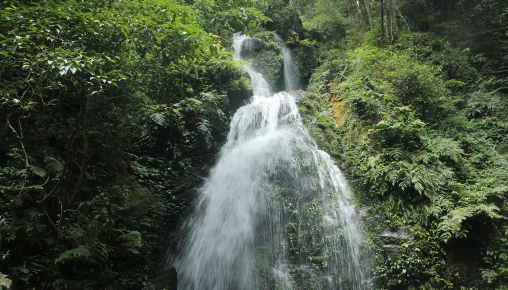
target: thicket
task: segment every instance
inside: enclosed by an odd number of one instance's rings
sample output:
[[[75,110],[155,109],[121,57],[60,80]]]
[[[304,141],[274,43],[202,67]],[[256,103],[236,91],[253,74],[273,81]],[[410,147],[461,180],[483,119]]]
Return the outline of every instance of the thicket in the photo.
[[[4,1],[0,6],[0,114],[2,121],[0,136],[0,286],[15,289],[172,289],[175,276],[161,267],[170,234],[192,199],[194,187],[200,182],[202,172],[226,137],[230,114],[250,96],[250,84],[239,66],[232,62],[228,44],[232,32],[246,28],[254,29],[268,19],[255,9],[246,9],[232,2],[195,1],[189,4],[172,1],[82,1]]]
[[[313,47],[317,53],[318,65],[310,77],[308,90],[317,95],[304,101],[300,107],[319,145],[337,158],[341,168],[347,173],[361,205],[370,205],[376,218],[366,219],[365,226],[371,236],[369,240],[376,254],[374,288],[379,289],[505,289],[507,282],[507,222],[508,164],[506,156],[508,126],[506,61],[508,18],[506,1],[293,1],[292,6],[299,10],[303,23],[303,33],[285,39],[296,47]],[[383,240],[377,236],[385,231],[410,231],[412,238]],[[387,243],[396,251],[383,250],[382,246]],[[302,58],[316,59],[315,53]]]

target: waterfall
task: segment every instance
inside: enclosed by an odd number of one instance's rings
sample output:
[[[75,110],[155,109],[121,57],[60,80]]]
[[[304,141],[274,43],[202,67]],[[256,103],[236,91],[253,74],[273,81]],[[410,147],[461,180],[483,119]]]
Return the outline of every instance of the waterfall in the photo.
[[[251,79],[254,94],[259,96],[263,96],[267,97],[271,96],[271,92],[270,87],[266,81],[263,77],[261,73],[257,72],[249,65],[244,65],[243,67],[248,73]],[[234,54],[234,60],[241,60],[240,53],[242,49],[242,45],[248,49],[252,49],[252,41],[245,41],[251,39],[245,35],[239,33],[235,33],[234,36],[233,48],[235,52],[239,52]],[[246,59],[242,60],[249,62],[252,60]]]
[[[300,76],[295,63],[292,56],[291,51],[287,45],[286,45],[281,37],[275,34],[276,39],[281,43],[284,61],[284,75],[285,91],[289,92],[295,90],[301,89]]]
[[[293,96],[284,91],[267,97],[266,83],[261,77],[252,81],[255,93],[250,103],[240,108],[233,117],[227,141],[221,150],[218,161],[200,191],[201,195],[197,203],[195,211],[185,224],[182,231],[187,234],[179,244],[178,254],[170,257],[166,264],[176,266],[178,274],[178,289],[222,290],[287,289],[371,289],[362,283],[367,278],[361,253],[361,235],[347,182],[328,154],[320,150],[305,129]],[[235,59],[241,59],[239,52],[249,46],[241,46],[247,37],[236,34],[234,40]],[[246,64],[245,68],[251,76],[260,75]]]

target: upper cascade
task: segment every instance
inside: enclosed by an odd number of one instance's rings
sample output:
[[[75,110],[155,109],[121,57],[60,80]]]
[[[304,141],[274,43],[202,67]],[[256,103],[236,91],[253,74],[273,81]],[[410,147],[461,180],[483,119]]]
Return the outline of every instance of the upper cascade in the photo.
[[[295,90],[301,89],[302,87],[300,79],[300,75],[297,68],[292,56],[291,51],[287,45],[286,45],[281,37],[275,34],[276,39],[281,43],[282,47],[283,54],[284,60],[284,77],[285,91],[289,92]]]
[[[269,84],[267,83],[262,74],[256,71],[252,66],[248,65],[244,65],[244,68],[248,73],[250,75],[253,89],[255,95],[268,97],[272,95]],[[243,58],[242,55],[251,55],[250,50],[245,53],[241,53],[243,49],[252,49],[253,45],[244,45],[244,41],[248,44],[252,43],[251,38],[247,36],[240,33],[234,33],[233,40],[234,60],[242,60],[246,61],[250,63],[252,60]]]

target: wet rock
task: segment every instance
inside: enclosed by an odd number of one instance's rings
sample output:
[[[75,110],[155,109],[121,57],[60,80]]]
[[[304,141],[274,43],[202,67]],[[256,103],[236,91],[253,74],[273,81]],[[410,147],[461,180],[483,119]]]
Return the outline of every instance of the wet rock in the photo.
[[[370,217],[366,219],[368,222],[373,223],[377,223],[385,219],[386,217],[380,214],[376,214],[376,215]]]
[[[360,209],[360,213],[359,214],[360,218],[364,219],[365,218],[372,215],[372,206],[365,206]]]
[[[297,104],[299,104],[303,101],[308,98],[308,96],[312,93],[310,93],[306,91],[300,90],[295,90],[297,91],[292,91],[289,93],[294,99]]]
[[[372,211],[373,207],[371,206],[365,206],[360,209],[359,216],[361,219],[371,224],[376,224],[385,219],[385,216],[378,214],[372,215]]]
[[[261,51],[264,47],[264,43],[261,39],[255,38],[247,38],[243,41],[242,45],[240,55],[243,59],[249,59],[253,57],[257,52]]]
[[[400,247],[396,245],[388,244],[387,245],[383,245],[382,247],[385,252],[397,253],[400,252]]]
[[[403,230],[395,231],[386,230],[384,231],[379,236],[379,237],[384,238],[390,238],[400,240],[411,240],[414,238],[412,234],[408,231],[407,230]]]

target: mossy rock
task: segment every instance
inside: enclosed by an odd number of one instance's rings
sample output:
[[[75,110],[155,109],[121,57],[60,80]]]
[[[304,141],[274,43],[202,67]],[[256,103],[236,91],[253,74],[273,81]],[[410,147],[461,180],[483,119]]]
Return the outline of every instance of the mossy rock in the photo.
[[[329,106],[326,100],[314,94],[308,92],[300,93],[303,97],[303,98],[299,105],[299,110],[303,121],[309,133],[320,149],[325,151],[332,155],[336,155],[339,148],[339,142],[338,127],[333,117],[334,113]]]
[[[256,47],[251,55],[252,66],[263,75],[266,81],[270,86],[272,91],[275,92],[283,90],[284,86],[284,75],[283,69],[284,63],[284,59],[282,51],[282,45],[277,41],[273,32],[264,32],[255,35],[256,39],[262,40],[263,45],[254,44]]]
[[[264,41],[258,38],[248,38],[243,41],[241,49],[240,56],[244,59],[249,59],[251,58],[258,53],[265,47]]]
[[[175,268],[171,267],[160,271],[159,272],[157,276],[152,282],[156,288],[156,289],[161,290],[176,290],[177,288],[177,272]]]
[[[289,48],[291,49],[292,55],[298,71],[301,77],[302,85],[307,86],[308,83],[312,74],[319,65],[318,52],[317,47],[310,46],[304,45],[292,44],[288,44]]]

